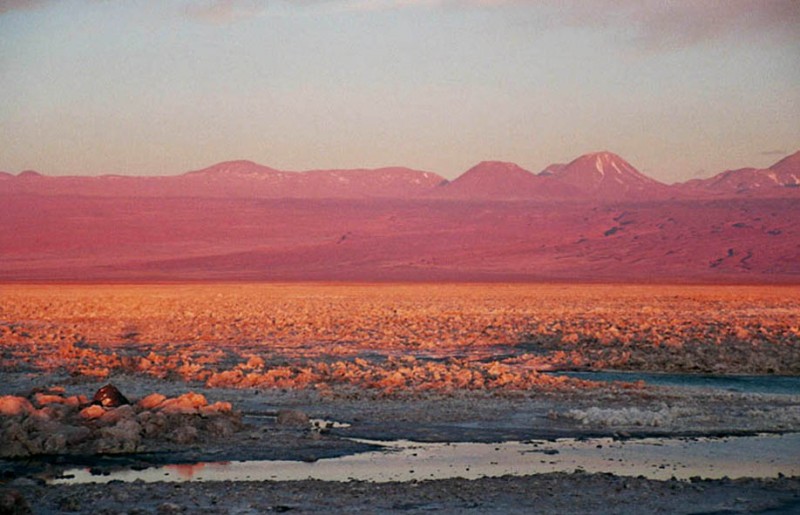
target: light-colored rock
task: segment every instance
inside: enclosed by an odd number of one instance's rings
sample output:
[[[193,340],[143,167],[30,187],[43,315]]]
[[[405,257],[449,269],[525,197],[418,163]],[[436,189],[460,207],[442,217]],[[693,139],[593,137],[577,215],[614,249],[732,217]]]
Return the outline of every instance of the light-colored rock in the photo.
[[[232,407],[231,403],[227,402],[216,402],[216,403],[206,406],[201,407],[199,411],[204,416],[211,416],[223,413],[232,413]]]
[[[206,398],[201,394],[191,392],[175,398],[165,400],[160,406],[160,410],[168,414],[191,414],[198,413],[200,408],[208,405]]]
[[[50,394],[46,393],[36,393],[34,396],[34,400],[37,405],[41,407],[46,405],[55,403],[60,404],[64,403],[66,400],[65,398],[59,395]]]
[[[8,395],[0,397],[0,415],[11,416],[16,416],[30,413],[35,410],[31,403],[26,398]]]
[[[96,405],[91,405],[80,411],[80,417],[87,420],[92,420],[97,419],[103,416],[107,412],[102,406]]]
[[[140,408],[148,410],[156,408],[160,405],[167,399],[164,395],[157,393],[153,393],[143,398],[137,403]]]

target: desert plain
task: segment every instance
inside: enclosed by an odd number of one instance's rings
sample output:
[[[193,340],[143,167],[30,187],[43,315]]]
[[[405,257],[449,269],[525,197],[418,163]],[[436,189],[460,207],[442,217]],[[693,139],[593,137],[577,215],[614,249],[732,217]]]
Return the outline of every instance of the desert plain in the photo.
[[[720,377],[784,377],[800,373],[800,287],[740,285],[453,283],[183,283],[166,284],[8,284],[1,287],[0,317],[3,505],[40,512],[208,512],[231,513],[343,511],[618,512],[750,512],[797,509],[800,492],[797,477],[681,476],[678,457],[665,478],[583,470],[474,476],[462,474],[384,482],[325,480],[111,481],[118,470],[158,470],[167,464],[186,479],[207,464],[261,460],[313,464],[380,450],[376,442],[408,441],[432,444],[528,442],[602,438],[606,447],[647,438],[696,439],[795,434],[800,428],[800,395],[656,385],[635,373]],[[93,393],[110,382],[131,402],[119,407],[91,405]],[[597,381],[590,375],[564,372],[627,371],[631,380]],[[74,470],[84,467],[97,484],[69,482]]]

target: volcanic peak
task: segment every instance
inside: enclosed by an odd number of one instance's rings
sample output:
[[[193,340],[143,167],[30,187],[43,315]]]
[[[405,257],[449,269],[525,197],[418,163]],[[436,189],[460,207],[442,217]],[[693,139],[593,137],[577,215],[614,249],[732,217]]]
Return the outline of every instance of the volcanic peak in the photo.
[[[183,175],[237,175],[242,176],[268,174],[277,173],[278,170],[247,160],[233,160],[231,161],[224,161],[213,165],[206,168],[189,172]]]

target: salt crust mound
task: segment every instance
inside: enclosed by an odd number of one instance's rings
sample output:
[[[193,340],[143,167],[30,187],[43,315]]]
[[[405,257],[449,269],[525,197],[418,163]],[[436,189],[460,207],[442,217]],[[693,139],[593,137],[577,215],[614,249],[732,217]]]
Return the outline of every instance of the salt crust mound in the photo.
[[[590,407],[583,409],[572,409],[556,416],[560,418],[570,419],[584,426],[597,427],[655,427],[673,430],[682,430],[692,426],[719,422],[720,415],[708,411],[699,405],[670,406],[664,403],[648,408],[631,407],[611,408]],[[751,399],[764,399],[764,408],[749,409],[738,414],[742,419],[754,422],[759,427],[766,427],[772,430],[783,430],[796,431],[800,424],[800,405],[782,405],[778,407],[769,407],[768,396],[751,395]]]
[[[34,392],[27,397],[9,395],[0,397],[0,458],[15,458],[52,454],[114,454],[140,452],[157,449],[168,443],[185,445],[216,438],[228,437],[242,428],[241,415],[233,410],[231,404],[226,402],[209,403],[203,395],[191,392],[172,398],[156,393],[146,396],[135,403],[109,408],[90,403],[85,395],[67,396],[62,388],[54,388],[44,391]]]
[[[606,408],[592,407],[585,409],[576,409],[570,410],[563,415],[570,418],[584,425],[608,427],[627,426],[662,427],[672,425],[683,416],[693,413],[686,408],[670,407],[665,405],[655,409],[641,409],[636,407],[614,408]]]

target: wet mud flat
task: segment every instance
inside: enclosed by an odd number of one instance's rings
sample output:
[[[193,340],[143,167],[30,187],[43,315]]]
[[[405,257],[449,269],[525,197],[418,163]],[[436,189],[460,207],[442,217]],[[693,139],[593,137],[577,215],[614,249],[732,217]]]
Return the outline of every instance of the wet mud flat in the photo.
[[[650,387],[633,390],[599,389],[505,394],[497,392],[410,393],[387,396],[356,390],[340,390],[336,396],[305,390],[252,390],[212,388],[175,381],[119,376],[111,378],[134,403],[159,391],[167,398],[181,398],[189,388],[207,398],[207,405],[228,402],[241,414],[242,428],[222,437],[182,443],[168,440],[150,451],[118,454],[45,456],[35,459],[3,461],[3,493],[38,513],[59,512],[158,513],[185,512],[248,513],[295,510],[301,512],[394,510],[414,513],[433,510],[456,513],[467,511],[504,513],[555,512],[640,513],[643,504],[666,513],[753,512],[791,513],[797,507],[800,485],[789,469],[773,469],[758,479],[740,473],[723,480],[719,470],[681,474],[681,456],[672,456],[658,439],[689,442],[704,438],[712,442],[761,435],[769,440],[792,436],[784,455],[796,455],[799,399],[793,395],[769,395]],[[418,463],[379,459],[383,448],[400,445],[398,438],[416,439],[403,452],[422,455],[422,447],[484,446],[487,452],[471,459],[484,467],[498,461],[494,448],[528,443],[522,452],[543,468],[508,475],[501,469],[456,471],[453,477],[432,480]],[[625,465],[631,460],[613,449],[646,444],[648,439],[664,450],[660,460],[645,464],[659,475],[650,480],[635,471],[610,473],[572,461],[567,471],[555,472],[547,464],[568,458],[568,451],[556,445],[565,438],[590,451],[601,445],[605,460]],[[386,483],[353,478],[344,467],[336,480],[306,480],[302,472],[290,481],[281,479],[281,463],[310,470],[329,461],[362,459],[368,455],[379,456],[374,468],[387,476]],[[55,375],[32,377],[25,374],[8,374],[7,387],[18,392],[34,382],[66,383],[64,393],[93,392],[105,383]],[[234,474],[224,466],[259,462],[275,469],[266,475]],[[121,481],[117,474],[127,471],[151,475],[148,483],[131,478]],[[759,461],[758,445],[747,455],[740,452],[732,461]],[[279,425],[278,412],[302,414]],[[75,469],[84,471],[88,483],[75,481]],[[443,460],[453,466],[465,463],[451,457]],[[221,474],[206,479],[201,475],[217,469]],[[397,456],[388,448],[386,457]]]
[[[786,478],[761,480],[749,479],[731,480],[661,481],[577,472],[569,474],[559,473],[530,476],[387,483],[309,481],[273,482],[143,483],[119,483],[72,486],[29,484],[21,480],[13,485],[35,513],[277,513],[367,513],[386,512],[417,513],[619,513],[796,513],[800,505],[800,480]]]

